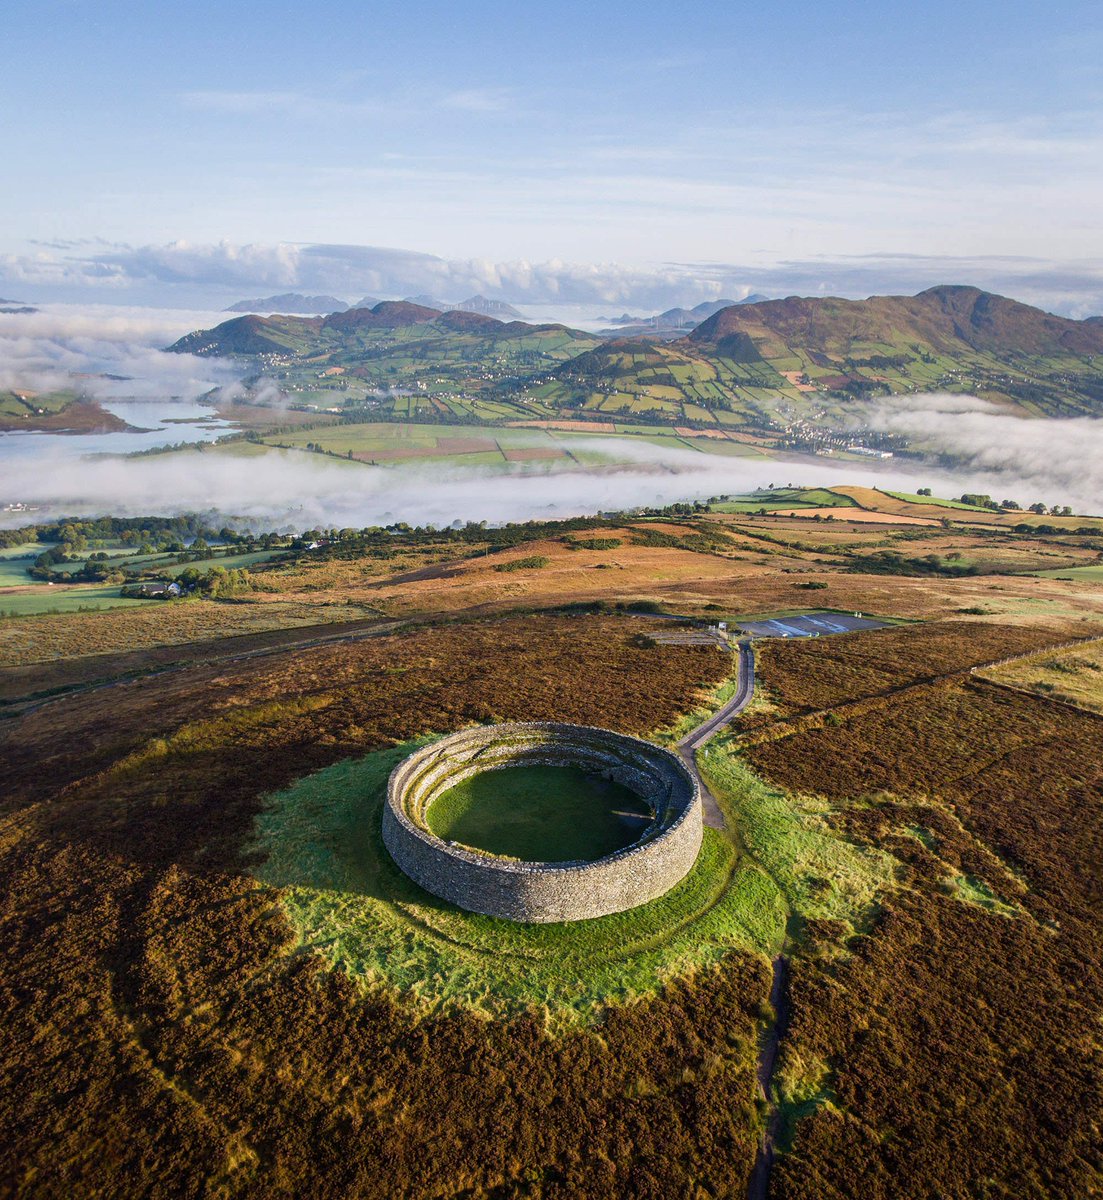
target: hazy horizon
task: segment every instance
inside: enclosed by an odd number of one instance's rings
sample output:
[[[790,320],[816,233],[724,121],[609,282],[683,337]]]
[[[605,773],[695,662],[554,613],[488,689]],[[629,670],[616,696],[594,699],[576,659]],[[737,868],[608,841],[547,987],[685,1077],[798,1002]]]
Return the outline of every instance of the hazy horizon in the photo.
[[[1103,186],[1103,17],[1083,1],[1042,12],[1030,4],[938,3],[890,14],[873,4],[707,5],[680,19],[660,8],[558,4],[550,13],[485,1],[462,12],[435,0],[412,11],[333,0],[307,18],[300,6],[278,0],[258,22],[250,11],[198,0],[180,21],[160,5],[13,0],[4,14],[9,54],[0,89],[11,119],[0,133],[0,150],[12,181],[0,244],[0,296],[28,302],[114,302],[216,308],[241,298],[292,290],[343,296],[428,292],[459,300],[475,291],[521,304],[607,304],[654,309],[747,292],[854,295],[917,290],[938,282],[976,283],[1075,317],[1103,311],[1103,233],[1097,217]]]

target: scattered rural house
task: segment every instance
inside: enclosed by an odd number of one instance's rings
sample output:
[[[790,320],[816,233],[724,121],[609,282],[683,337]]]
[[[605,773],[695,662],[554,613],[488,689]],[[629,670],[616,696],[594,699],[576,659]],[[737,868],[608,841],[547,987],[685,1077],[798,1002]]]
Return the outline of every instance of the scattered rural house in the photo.
[[[162,581],[145,582],[134,585],[132,589],[128,589],[129,594],[136,598],[165,599],[172,599],[182,595],[183,590],[180,584],[174,581]]]

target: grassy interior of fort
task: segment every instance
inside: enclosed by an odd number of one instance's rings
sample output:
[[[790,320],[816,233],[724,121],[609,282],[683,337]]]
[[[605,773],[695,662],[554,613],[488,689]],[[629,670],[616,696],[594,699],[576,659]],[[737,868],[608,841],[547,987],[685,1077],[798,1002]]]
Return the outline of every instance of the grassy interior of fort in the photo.
[[[452,787],[433,800],[424,817],[429,831],[443,839],[498,856],[533,862],[593,861],[625,847],[640,837],[652,815],[648,805],[630,789],[614,781],[573,766],[520,765],[479,773]]]

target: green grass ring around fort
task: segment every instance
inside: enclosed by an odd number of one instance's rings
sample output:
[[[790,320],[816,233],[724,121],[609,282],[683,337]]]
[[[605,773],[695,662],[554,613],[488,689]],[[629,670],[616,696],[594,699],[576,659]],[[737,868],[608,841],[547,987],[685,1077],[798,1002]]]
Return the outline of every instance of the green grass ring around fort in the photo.
[[[631,909],[662,895],[689,874],[704,836],[699,782],[674,753],[641,739],[597,728],[557,723],[512,723],[466,729],[414,751],[390,775],[382,822],[383,843],[400,869],[429,893],[469,911],[529,923],[561,922],[597,917]],[[553,811],[561,794],[566,801],[559,828],[547,827],[547,852],[540,860],[517,856],[517,851],[540,846],[539,818]],[[584,845],[588,838],[597,854],[569,858]],[[536,825],[520,810],[528,802],[536,813]],[[611,816],[630,832],[617,837]],[[577,796],[561,790],[577,786]]]

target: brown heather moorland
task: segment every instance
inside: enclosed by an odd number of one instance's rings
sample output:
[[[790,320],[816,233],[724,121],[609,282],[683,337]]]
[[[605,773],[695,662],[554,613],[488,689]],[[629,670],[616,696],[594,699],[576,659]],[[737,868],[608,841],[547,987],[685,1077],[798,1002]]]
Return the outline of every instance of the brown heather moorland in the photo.
[[[288,936],[272,892],[260,891],[245,870],[244,850],[261,797],[307,771],[420,731],[496,717],[595,721],[637,733],[669,721],[724,676],[728,660],[705,648],[639,649],[624,621],[582,616],[456,626],[216,669],[199,667],[47,705],[4,729],[6,763],[2,1002],[11,1017],[1,1032],[4,1191],[57,1197],[94,1194],[319,1196],[691,1194],[705,1180],[716,1193],[738,1193],[754,1159],[754,1023],[768,983],[765,964],[743,954],[639,1004],[611,1010],[598,1031],[548,1036],[537,1014],[501,1024],[461,1013],[421,1019],[397,997],[365,999],[312,958],[282,955]]]
[[[796,1126],[791,1153],[777,1160],[772,1195],[803,1200],[826,1196],[1094,1196],[1103,1188],[1103,1049],[1099,1035],[1103,982],[1103,719],[974,681],[955,681],[916,688],[817,729],[749,745],[750,762],[774,783],[820,794],[834,803],[837,828],[889,851],[906,865],[905,885],[885,899],[877,925],[841,960],[796,957],[790,985],[791,1011],[780,1068],[829,1100]]]
[[[754,1073],[771,990],[767,959],[738,950],[629,1004],[611,1004],[596,1025],[553,1029],[539,1010],[498,1020],[458,1007],[428,1011],[394,988],[366,992],[296,944],[276,891],[257,887],[252,834],[265,798],[310,772],[420,734],[487,720],[555,718],[648,734],[707,702],[733,663],[713,649],[650,645],[645,635],[669,626],[648,616],[539,611],[548,605],[646,600],[711,618],[824,605],[915,621],[869,633],[758,645],[763,702],[727,742],[777,791],[771,812],[812,813],[836,837],[890,854],[895,879],[854,938],[827,919],[789,921],[787,1014],[773,1088],[783,1117],[769,1200],[1089,1197],[1103,1194],[1103,718],[971,677],[969,667],[1099,633],[1103,599],[1097,585],[1001,575],[962,578],[865,575],[851,571],[853,550],[970,551],[972,534],[959,527],[909,543],[900,527],[856,532],[806,520],[740,517],[611,526],[616,547],[575,549],[551,536],[488,554],[473,546],[421,545],[308,559],[256,573],[263,589],[244,604],[201,602],[2,623],[0,754],[5,766],[0,853],[0,1123],[0,1193],[16,1196],[407,1197],[744,1197],[764,1118]],[[1095,550],[1033,535],[1005,549],[1025,567]],[[494,565],[540,555],[547,567],[499,573]]]

